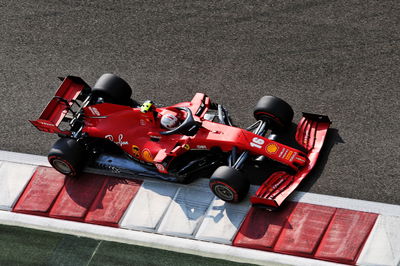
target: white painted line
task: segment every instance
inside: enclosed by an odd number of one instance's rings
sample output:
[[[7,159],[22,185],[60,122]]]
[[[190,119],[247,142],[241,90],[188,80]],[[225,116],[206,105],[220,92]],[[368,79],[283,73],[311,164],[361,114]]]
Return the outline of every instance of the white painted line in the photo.
[[[202,256],[239,262],[263,265],[283,265],[316,266],[342,265],[339,264],[304,258],[273,253],[263,251],[253,250],[195,240],[167,236],[158,234],[134,231],[90,224],[81,223],[43,217],[35,216],[4,211],[0,211],[0,223],[8,225],[17,226],[75,235],[104,240],[112,241],[143,246]]]
[[[179,188],[178,184],[144,181],[133,201],[132,201],[120,223],[120,227],[135,230],[154,231],[156,230],[172,200],[175,196]]]
[[[0,161],[12,162],[17,163],[24,164],[37,165],[50,166],[49,162],[48,162],[47,158],[48,157],[29,154],[18,153],[14,152],[4,151],[0,150]]]
[[[36,167],[32,165],[20,164],[8,162],[3,162],[0,166],[0,209],[5,210],[11,210],[26,186],[30,179]]]
[[[353,210],[367,212],[377,213],[383,215],[396,216],[400,217],[400,205],[395,205],[383,203],[354,199],[318,194],[302,192],[299,191],[294,193],[290,196],[288,200],[313,204]]]
[[[380,265],[395,266],[400,265],[400,217],[388,216],[383,216],[379,216],[372,232],[366,243],[362,252],[357,262],[358,265]]]

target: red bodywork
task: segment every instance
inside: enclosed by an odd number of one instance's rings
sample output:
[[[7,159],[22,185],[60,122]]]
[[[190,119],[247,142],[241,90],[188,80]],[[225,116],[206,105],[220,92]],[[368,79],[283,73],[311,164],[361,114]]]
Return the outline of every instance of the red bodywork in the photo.
[[[142,161],[154,163],[162,174],[168,172],[168,163],[172,161],[171,158],[176,157],[191,149],[204,150],[209,150],[217,145],[221,150],[226,152],[231,151],[234,146],[240,151],[248,151],[252,154],[264,155],[290,166],[295,169],[306,164],[306,155],[295,149],[262,137],[240,128],[225,125],[209,121],[203,118],[209,107],[209,98],[203,94],[197,93],[191,102],[180,103],[172,107],[158,108],[154,112],[142,113],[139,108],[134,108],[111,104],[102,104],[86,107],[84,111],[86,115],[85,124],[83,131],[93,137],[107,138],[119,145],[124,151]],[[173,107],[188,107],[192,112],[196,121],[202,124],[195,136],[188,136],[177,134],[164,136],[159,133],[166,130],[161,127],[160,122],[161,116],[167,113],[172,113],[183,121],[185,112],[177,110]],[[199,107],[203,110],[199,115]]]
[[[81,132],[91,137],[109,139],[118,145],[127,153],[138,160],[148,163],[153,163],[161,173],[168,173],[168,166],[173,159],[189,150],[209,150],[213,147],[219,147],[222,151],[229,152],[233,147],[237,147],[238,152],[247,151],[252,155],[263,155],[288,166],[298,173],[294,175],[289,175],[284,172],[276,172],[265,182],[251,199],[254,204],[262,204],[277,207],[294,190],[315,165],[320,150],[330,123],[327,119],[316,122],[305,116],[300,123],[296,135],[296,140],[307,150],[307,154],[301,151],[258,135],[240,128],[213,122],[203,119],[210,106],[210,97],[198,92],[190,102],[185,102],[143,113],[140,108],[104,103],[83,107],[81,118],[85,122]],[[31,121],[34,126],[43,131],[70,136],[71,132],[67,130],[60,130],[58,126],[79,94],[87,85],[81,79],[73,77],[67,77],[61,85],[55,96],[47,106],[38,120]],[[185,119],[186,112],[173,107],[188,107],[192,111],[194,118],[201,125],[195,136],[188,136],[179,134],[167,135],[159,134],[164,130],[160,124],[160,117],[167,113],[174,113],[181,121]]]

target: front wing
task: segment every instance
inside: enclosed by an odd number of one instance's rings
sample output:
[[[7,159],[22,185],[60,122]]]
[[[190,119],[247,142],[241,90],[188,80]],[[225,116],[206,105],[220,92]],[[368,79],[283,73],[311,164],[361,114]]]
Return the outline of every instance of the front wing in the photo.
[[[286,198],[297,188],[300,183],[311,171],[315,166],[326,137],[327,132],[330,126],[331,122],[327,116],[303,113],[303,117],[299,123],[296,132],[296,140],[301,146],[305,148],[309,163],[295,174],[291,175],[283,171],[274,172],[259,188],[254,195],[249,199],[253,205],[261,205],[273,208],[279,207]]]

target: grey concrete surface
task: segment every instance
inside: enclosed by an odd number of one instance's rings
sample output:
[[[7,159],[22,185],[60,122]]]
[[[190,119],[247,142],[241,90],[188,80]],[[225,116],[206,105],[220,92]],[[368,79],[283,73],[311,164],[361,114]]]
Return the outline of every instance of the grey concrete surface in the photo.
[[[37,118],[59,84],[56,76],[79,75],[92,85],[103,72],[116,73],[128,81],[134,89],[134,98],[141,100],[151,99],[164,105],[190,99],[196,91],[206,93],[229,110],[238,125],[245,126],[253,122],[252,109],[258,98],[264,95],[275,95],[288,101],[296,112],[295,119],[299,119],[302,111],[326,114],[333,120],[329,151],[316,173],[302,186],[302,190],[346,197],[400,204],[399,182],[400,82],[400,1],[349,1],[345,0],[271,1],[78,1],[4,1],[0,2],[0,149],[45,155],[56,138],[35,130],[26,120]]]

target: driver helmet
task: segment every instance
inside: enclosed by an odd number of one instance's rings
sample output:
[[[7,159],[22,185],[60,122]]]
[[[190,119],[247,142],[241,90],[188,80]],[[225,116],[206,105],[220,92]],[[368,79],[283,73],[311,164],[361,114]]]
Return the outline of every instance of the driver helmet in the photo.
[[[177,117],[172,114],[164,114],[161,119],[161,124],[164,128],[168,129],[172,129],[176,128],[179,124],[179,121]]]

